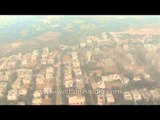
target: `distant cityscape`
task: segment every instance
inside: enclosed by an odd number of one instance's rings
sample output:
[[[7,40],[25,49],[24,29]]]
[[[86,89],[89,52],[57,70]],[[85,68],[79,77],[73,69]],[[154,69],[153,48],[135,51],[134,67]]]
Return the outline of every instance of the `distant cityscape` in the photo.
[[[122,32],[101,32],[99,37],[93,36],[89,36],[77,45],[59,45],[58,48],[54,49],[47,47],[36,49],[31,52],[20,53],[0,58],[0,104],[3,105],[153,105],[160,104],[160,80],[159,82],[160,74],[160,53],[159,55],[160,47],[160,43],[156,43],[151,39],[157,35],[153,33],[135,34],[127,33],[133,37],[129,38],[122,38],[126,33]]]

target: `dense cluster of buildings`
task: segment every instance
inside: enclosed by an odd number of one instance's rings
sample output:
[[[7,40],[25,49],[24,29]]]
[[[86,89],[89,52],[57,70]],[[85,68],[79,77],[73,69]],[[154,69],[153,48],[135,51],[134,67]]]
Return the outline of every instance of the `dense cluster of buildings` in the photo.
[[[65,46],[52,50],[48,47],[26,53],[21,53],[0,58],[0,104],[12,104],[23,105],[27,104],[38,105],[42,105],[59,104],[55,101],[62,98],[62,104],[75,105],[80,105],[95,104],[100,105],[127,104],[160,104],[160,88],[158,78],[159,78],[160,66],[159,60],[160,56],[159,52],[160,48],[160,44],[152,44],[152,36],[133,39],[134,40],[126,39],[122,39],[123,33],[107,33],[103,32],[101,37],[90,36],[86,38],[87,39],[76,46]],[[79,90],[96,90],[102,90],[106,92],[100,93],[83,92],[75,94],[74,92],[62,94],[54,91],[59,91],[70,90],[68,89]]]

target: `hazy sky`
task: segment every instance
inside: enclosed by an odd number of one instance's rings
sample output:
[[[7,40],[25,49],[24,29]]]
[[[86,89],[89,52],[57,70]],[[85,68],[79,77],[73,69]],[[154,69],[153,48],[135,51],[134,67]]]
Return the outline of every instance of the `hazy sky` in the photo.
[[[129,16],[123,15],[113,15],[109,16],[101,15],[103,16],[98,15],[98,16],[95,15],[91,16],[87,15],[83,16],[68,16],[70,15],[62,16],[58,15],[60,16],[43,15],[45,16],[39,15],[34,15],[30,16],[24,15],[10,16],[4,15],[6,16],[0,16],[0,42],[10,41],[18,39],[27,39],[34,36],[50,31],[61,32],[63,33],[87,30],[95,30],[93,31],[100,30],[111,30],[109,31],[120,30],[125,29],[129,27],[141,27],[148,26],[159,27],[160,23],[160,16],[151,16],[127,15]]]

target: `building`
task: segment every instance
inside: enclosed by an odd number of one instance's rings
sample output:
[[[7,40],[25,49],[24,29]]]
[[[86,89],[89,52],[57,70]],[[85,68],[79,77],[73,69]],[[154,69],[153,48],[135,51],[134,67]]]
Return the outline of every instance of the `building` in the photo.
[[[105,96],[102,94],[98,94],[97,97],[97,105],[104,105],[105,103]]]
[[[141,89],[140,92],[143,98],[147,101],[149,101],[151,98],[151,93],[145,88],[143,89]]]
[[[91,60],[92,55],[91,51],[88,51],[86,52],[87,62],[90,62]]]
[[[18,95],[21,96],[26,96],[27,92],[27,90],[25,89],[19,89]]]
[[[27,60],[23,60],[21,63],[21,66],[27,66],[28,65],[28,61]]]
[[[81,95],[80,96],[74,95],[76,96],[69,96],[68,99],[69,105],[86,105],[86,101],[85,97]]]
[[[22,79],[23,84],[30,84],[31,83],[31,79],[27,78],[23,78],[25,79]]]
[[[72,66],[75,67],[80,67],[80,63],[78,59],[74,59],[72,63]]]
[[[73,79],[67,79],[69,80],[65,80],[64,83],[65,87],[68,88],[73,87]]]
[[[123,92],[124,99],[127,101],[132,101],[133,99],[131,93],[128,91],[124,91],[126,92]]]
[[[41,98],[42,93],[40,92],[42,91],[36,90],[33,94],[34,98]]]
[[[53,67],[49,66],[51,67],[46,68],[46,73],[53,73],[54,71]]]
[[[43,101],[42,102],[42,98],[33,98],[32,103],[34,105],[41,105]]]
[[[54,59],[53,58],[49,58],[47,61],[48,64],[54,64]]]
[[[152,98],[153,102],[160,100],[160,94],[158,90],[156,89],[154,90],[150,90],[150,91]]]
[[[132,78],[134,79],[132,80],[137,81],[141,81],[141,80],[140,76],[136,76]]]
[[[101,82],[97,82],[98,88],[103,89],[107,88],[105,86],[105,85],[104,81],[99,81]]]
[[[65,69],[64,74],[64,78],[65,80],[72,79],[72,70],[70,69]]]
[[[0,82],[0,98],[3,97],[4,93],[5,92],[7,87],[7,83],[5,82]]]
[[[102,36],[104,40],[107,40],[108,38],[105,32],[102,32]]]
[[[18,95],[18,90],[14,90],[12,89],[8,91],[7,100],[12,101],[17,101]]]
[[[112,93],[107,93],[106,96],[107,104],[114,104],[115,102],[115,101],[114,97]]]
[[[121,80],[121,78],[119,74],[111,74],[107,76],[103,76],[101,77],[102,81],[109,82],[111,82],[117,80]]]
[[[123,85],[127,85],[130,81],[129,78],[124,78],[122,79],[121,80],[121,81]]]
[[[93,90],[99,89],[98,88],[97,82],[92,82],[90,83]]]
[[[75,74],[75,76],[81,76],[82,74],[82,72],[80,68],[75,68],[77,69],[73,69],[73,70]]]
[[[142,100],[142,97],[140,92],[138,91],[140,90],[134,89],[136,90],[131,90],[131,93],[135,102],[138,102]]]
[[[47,59],[46,58],[42,58],[40,62],[41,62],[42,65],[46,65],[47,63]]]
[[[18,102],[17,105],[25,105],[25,102]]]
[[[85,87],[84,83],[82,79],[76,79],[76,88],[79,89],[83,89]]]
[[[46,72],[45,74],[45,78],[48,79],[52,79],[53,77],[53,73],[50,73]]]
[[[80,47],[83,48],[87,45],[85,44],[87,43],[83,42],[81,44],[80,42]]]
[[[150,74],[144,73],[144,75],[143,75],[145,80],[148,81],[153,81],[151,78]]]
[[[43,91],[44,91],[44,94],[51,94],[53,92],[51,87],[45,87]]]
[[[44,84],[45,82],[44,78],[37,77],[36,80],[36,84]]]
[[[74,60],[78,59],[78,53],[74,51],[73,53],[72,51],[72,59]]]
[[[12,89],[20,89],[20,88],[22,84],[22,80],[20,79],[18,79],[15,81],[14,82],[12,85]]]

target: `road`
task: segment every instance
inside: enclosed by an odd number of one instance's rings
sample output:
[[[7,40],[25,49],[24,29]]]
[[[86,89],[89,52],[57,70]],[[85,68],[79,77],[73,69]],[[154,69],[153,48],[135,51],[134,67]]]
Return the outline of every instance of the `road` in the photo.
[[[90,81],[88,78],[87,73],[86,75],[86,71],[84,71],[84,77],[86,81],[84,81],[85,85],[87,82],[88,84],[89,89],[87,90],[91,90],[92,89]],[[91,103],[91,105],[95,105],[94,101],[93,94],[89,92],[90,99]],[[83,63],[82,60],[81,62]]]
[[[60,93],[58,91],[62,90],[61,89],[61,78],[60,80],[61,76],[60,63],[59,66],[57,70],[56,81],[56,89],[57,87],[56,91],[57,89],[56,96],[56,105],[61,105],[62,103],[62,97]],[[60,53],[57,57],[59,62],[60,62],[60,57],[61,57]]]

